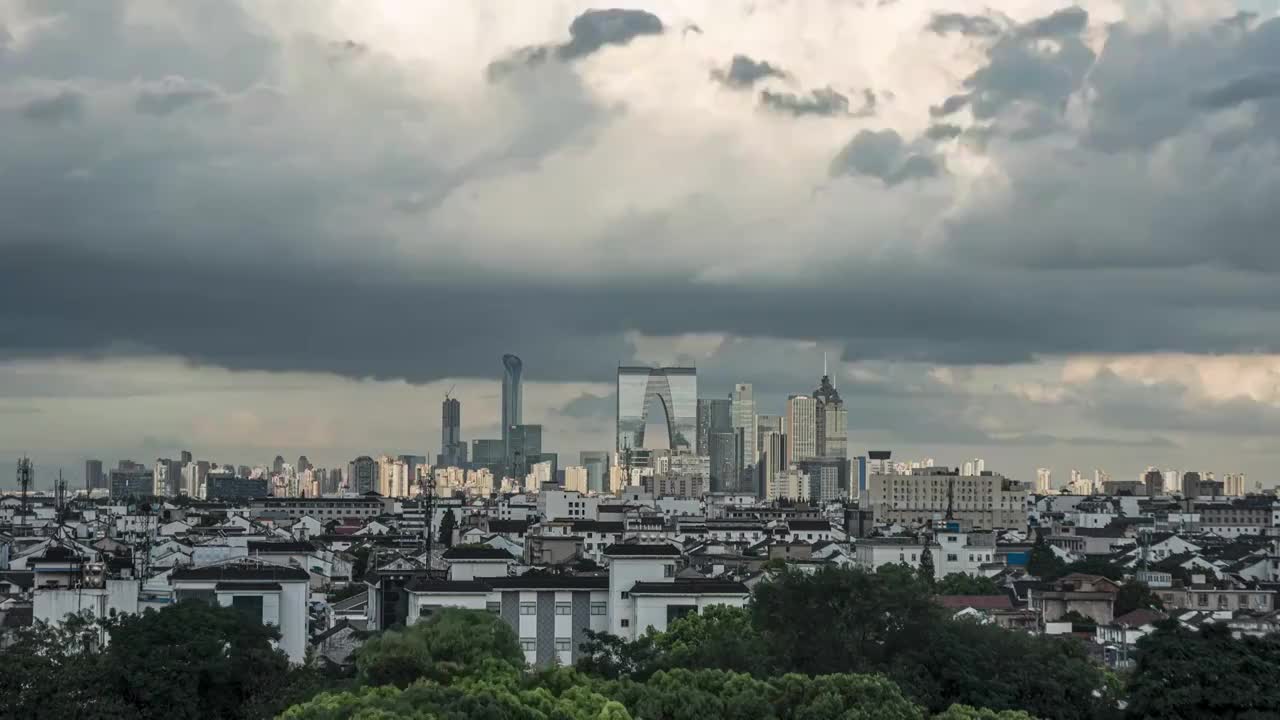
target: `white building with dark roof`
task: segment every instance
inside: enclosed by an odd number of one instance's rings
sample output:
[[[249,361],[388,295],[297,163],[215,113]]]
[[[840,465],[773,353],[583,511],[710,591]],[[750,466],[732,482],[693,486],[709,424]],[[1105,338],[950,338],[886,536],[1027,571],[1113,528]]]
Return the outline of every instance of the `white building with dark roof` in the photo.
[[[309,576],[305,570],[252,560],[239,559],[220,564],[201,567],[183,567],[174,569],[169,577],[174,601],[196,600],[224,607],[231,607],[257,618],[264,624],[276,626],[281,636],[277,646],[295,663],[303,663],[307,647]]]

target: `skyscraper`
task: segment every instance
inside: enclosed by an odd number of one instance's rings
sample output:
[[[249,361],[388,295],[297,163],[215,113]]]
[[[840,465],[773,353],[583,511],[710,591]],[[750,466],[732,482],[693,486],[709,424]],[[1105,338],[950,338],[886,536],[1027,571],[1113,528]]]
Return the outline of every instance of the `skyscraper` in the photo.
[[[105,478],[103,474],[103,470],[102,461],[94,459],[86,460],[85,469],[85,486],[86,490],[90,490],[99,489],[105,487]]]
[[[767,495],[768,488],[772,486],[775,478],[789,467],[786,455],[786,437],[783,433],[770,430],[764,437],[764,441],[760,444],[761,452],[757,475],[760,480],[759,487],[763,488],[762,495]]]
[[[466,464],[467,458],[467,445],[462,441],[460,432],[461,422],[461,414],[460,403],[457,399],[446,396],[442,404],[441,441],[441,451],[437,459],[437,465],[445,467],[460,467]]]
[[[587,490],[599,493],[607,492],[611,453],[607,451],[580,451],[580,464],[587,472],[586,482]]]
[[[691,453],[696,450],[697,428],[697,385],[696,368],[688,367],[648,368],[650,367],[618,367],[617,386],[617,436],[616,451],[621,452],[627,449],[643,449],[649,408],[652,400],[658,400],[664,412],[668,434],[669,448],[676,453]]]
[[[507,471],[510,476],[517,478],[523,478],[529,471],[531,465],[542,461],[542,425],[516,425],[508,428],[507,437],[507,458],[508,466]]]
[[[273,474],[280,474],[283,472],[285,463],[284,459],[281,455],[277,455],[274,460],[272,468]]]
[[[1035,490],[1036,494],[1045,495],[1052,494],[1052,471],[1048,468],[1037,468],[1037,475],[1036,486]]]
[[[732,405],[730,399],[698,399],[697,404],[697,431],[696,454],[703,456],[710,456],[710,435],[716,433],[731,432],[733,428],[732,415]]]
[[[803,395],[792,395],[787,400],[786,411],[787,460],[792,466],[801,460],[817,456],[817,399]]]
[[[502,439],[504,443],[508,443],[510,428],[522,424],[522,382],[523,364],[519,357],[513,354],[505,354],[502,359],[504,369],[501,401]]]
[[[731,402],[732,426],[735,431],[742,430],[741,436],[742,448],[742,461],[743,467],[756,465],[758,453],[758,444],[756,416],[756,407],[753,394],[753,388],[751,384],[736,384],[730,396]]]
[[[824,357],[824,373],[820,380],[820,385],[812,394],[817,403],[815,412],[817,445],[816,455],[822,457],[847,458],[847,411],[844,407],[844,403],[826,371]]]
[[[368,456],[361,456],[350,462],[348,470],[348,490],[357,494],[363,494],[377,490],[379,475],[378,463],[372,458]]]
[[[739,468],[737,458],[737,434],[732,432],[712,433],[710,440],[710,491],[715,492],[738,492]]]

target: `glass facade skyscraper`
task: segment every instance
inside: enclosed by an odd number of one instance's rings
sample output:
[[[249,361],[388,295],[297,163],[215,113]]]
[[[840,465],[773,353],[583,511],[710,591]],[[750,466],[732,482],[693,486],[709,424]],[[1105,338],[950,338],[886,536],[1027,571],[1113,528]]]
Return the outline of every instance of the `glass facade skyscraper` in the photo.
[[[743,445],[742,460],[743,466],[753,466],[757,463],[758,450],[757,445],[758,435],[753,388],[751,384],[736,384],[730,397],[732,402],[732,423],[735,430],[742,430],[742,441]]]
[[[697,440],[695,449],[697,454],[701,456],[709,456],[711,447],[710,438],[712,434],[731,431],[733,427],[732,420],[732,408],[730,399],[699,399],[697,406]]]
[[[657,398],[663,409],[668,431],[669,447],[674,452],[692,453],[696,450],[697,428],[697,384],[696,369],[691,367],[650,368],[645,367],[619,367],[617,379],[617,451],[643,449],[649,408],[652,400]]]
[[[513,354],[505,354],[502,360],[504,369],[501,400],[502,440],[507,444],[510,434],[510,428],[522,424],[522,380],[523,364],[519,357]]]

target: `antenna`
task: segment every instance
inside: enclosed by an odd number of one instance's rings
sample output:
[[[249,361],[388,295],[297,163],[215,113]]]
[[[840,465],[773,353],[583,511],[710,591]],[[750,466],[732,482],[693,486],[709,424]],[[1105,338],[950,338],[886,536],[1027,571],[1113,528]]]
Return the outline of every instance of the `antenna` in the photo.
[[[827,353],[825,350],[823,353],[823,377],[829,377],[828,369],[827,358]]]
[[[29,524],[28,517],[30,510],[30,506],[29,491],[33,481],[34,472],[32,463],[28,457],[25,456],[18,461],[17,470],[17,478],[20,489],[20,512],[23,517],[23,525]]]

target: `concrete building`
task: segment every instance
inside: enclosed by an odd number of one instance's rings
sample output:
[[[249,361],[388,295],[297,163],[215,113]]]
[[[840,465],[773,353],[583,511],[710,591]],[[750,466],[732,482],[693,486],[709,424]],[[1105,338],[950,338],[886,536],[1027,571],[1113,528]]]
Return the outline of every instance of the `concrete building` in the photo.
[[[817,429],[817,399],[803,395],[793,395],[788,398],[786,406],[786,430],[788,463],[794,464],[801,459],[818,456]]]
[[[369,456],[361,456],[349,463],[347,477],[349,491],[356,494],[363,495],[370,492],[378,492],[379,484],[379,464]]]
[[[1052,494],[1053,490],[1052,481],[1052,471],[1048,468],[1038,468],[1036,482],[1035,493],[1039,495],[1045,495]]]
[[[358,497],[326,498],[287,498],[265,497],[254,498],[250,505],[252,516],[273,519],[284,519],[296,521],[306,516],[310,516],[324,523],[334,519],[350,518],[363,520],[370,519],[391,511],[393,504],[391,500],[375,494]]]
[[[791,468],[786,470],[777,471],[766,478],[765,497],[768,501],[787,500],[799,501],[812,499],[813,495],[809,474],[796,468]]]
[[[952,469],[935,467],[916,470],[908,474],[872,474],[869,480],[870,503],[878,523],[924,524],[945,518],[950,507],[954,519],[967,526],[986,529],[1010,529],[1025,528],[1027,524],[1026,502],[1029,491],[1028,484],[1008,479],[996,473],[987,472],[979,476],[963,476]]]
[[[710,455],[711,441],[711,435],[719,433],[732,433],[733,427],[732,399],[699,399],[697,405],[697,431],[696,454],[701,455]]]
[[[104,489],[108,487],[106,477],[103,472],[103,465],[101,460],[92,459],[86,461],[85,468],[85,486],[86,490]]]
[[[237,560],[221,564],[202,567],[182,567],[174,569],[169,577],[175,602],[192,599],[233,608],[257,618],[264,624],[276,626],[282,636],[276,645],[297,665],[305,660],[307,644],[309,577],[306,571],[298,568],[274,565],[252,560]]]
[[[580,465],[587,470],[587,490],[591,492],[602,493],[608,492],[609,469],[611,465],[611,453],[607,451],[581,451],[580,456]]]
[[[634,451],[645,448],[645,436],[649,409],[656,400],[664,412],[668,435],[668,447],[674,452],[696,452],[698,399],[696,369],[692,367],[678,367],[656,368],[622,366],[617,370],[617,436],[616,451],[621,452],[628,449]]]
[[[581,494],[585,494],[589,491],[588,482],[588,472],[586,468],[581,466],[569,466],[564,469],[564,489],[577,492]]]

